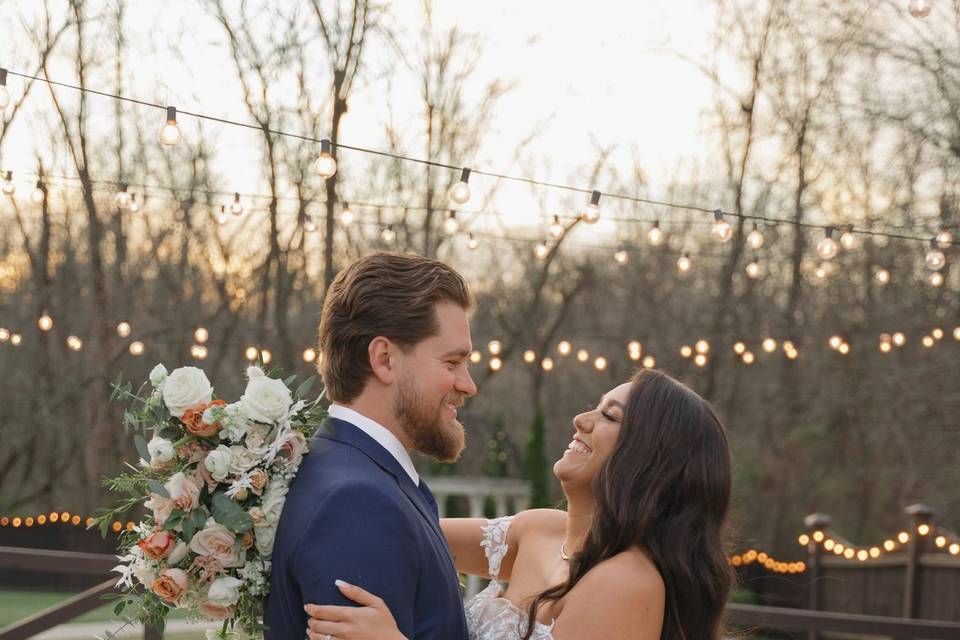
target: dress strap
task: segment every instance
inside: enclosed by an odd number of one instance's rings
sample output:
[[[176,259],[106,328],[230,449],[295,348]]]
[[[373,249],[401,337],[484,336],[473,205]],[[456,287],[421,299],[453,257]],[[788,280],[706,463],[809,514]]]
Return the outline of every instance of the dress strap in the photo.
[[[496,580],[500,570],[502,561],[508,551],[507,532],[515,516],[507,516],[487,521],[482,528],[483,537],[481,544],[489,563],[488,571],[491,579]]]

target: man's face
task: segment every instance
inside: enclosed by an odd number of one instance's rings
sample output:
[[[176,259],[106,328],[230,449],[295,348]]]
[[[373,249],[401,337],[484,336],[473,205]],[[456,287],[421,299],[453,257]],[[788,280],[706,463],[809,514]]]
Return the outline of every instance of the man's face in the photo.
[[[465,440],[464,427],[457,421],[457,408],[461,406],[466,398],[474,395],[477,389],[467,369],[469,356],[472,346],[467,312],[456,304],[445,302],[436,305],[435,310],[439,330],[437,334],[422,341],[407,353],[400,353],[401,368],[393,411],[411,441],[413,449],[442,462],[451,462],[457,459],[464,448]]]

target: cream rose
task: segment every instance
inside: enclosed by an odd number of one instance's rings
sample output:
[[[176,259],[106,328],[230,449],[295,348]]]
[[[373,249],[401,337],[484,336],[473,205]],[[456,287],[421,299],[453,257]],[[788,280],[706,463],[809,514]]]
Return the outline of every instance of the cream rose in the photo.
[[[236,604],[240,595],[239,590],[244,581],[228,576],[224,576],[213,580],[208,590],[207,597],[207,602],[222,606],[230,606]]]
[[[230,472],[231,452],[229,448],[224,445],[220,445],[214,450],[209,452],[204,460],[203,464],[210,473],[213,479],[219,482],[223,481]]]
[[[292,403],[291,393],[282,380],[274,379],[263,376],[258,376],[250,379],[243,395],[240,400],[242,409],[247,417],[258,422],[271,423],[276,421],[286,415]]]
[[[235,544],[236,540],[235,534],[216,522],[213,518],[209,518],[203,530],[196,533],[190,543],[190,549],[201,556],[208,556],[216,560],[225,568],[235,567],[244,565],[244,557],[237,552]]]
[[[178,472],[171,477],[164,486],[175,506],[182,511],[187,512],[191,511],[198,506],[199,502],[200,488],[193,481],[182,472]]]
[[[171,414],[179,418],[188,410],[198,405],[210,403],[212,399],[213,389],[205,374],[201,369],[194,367],[182,367],[173,371],[164,381],[162,393],[164,401]]]
[[[229,473],[236,475],[240,475],[255,465],[257,461],[257,456],[245,447],[237,445],[230,447]]]
[[[174,508],[174,504],[172,500],[164,497],[157,494],[151,493],[149,499],[143,504],[146,508],[151,509],[156,524],[162,527]]]
[[[149,375],[149,379],[153,387],[159,387],[168,376],[168,373],[163,364],[157,364],[151,371]]]
[[[287,436],[285,441],[279,450],[286,453],[285,461],[289,466],[298,467],[302,461],[303,455],[307,449],[307,445],[305,437],[301,432],[294,430]]]
[[[167,557],[166,561],[168,565],[175,565],[182,561],[186,557],[188,550],[186,543],[179,540],[174,548]]]
[[[267,526],[261,526],[255,527],[255,534],[257,550],[264,559],[269,559],[272,554],[276,533],[276,524],[272,524]]]
[[[175,457],[175,450],[171,441],[155,435],[147,444],[148,452],[150,456],[150,466],[158,466],[170,462]]]

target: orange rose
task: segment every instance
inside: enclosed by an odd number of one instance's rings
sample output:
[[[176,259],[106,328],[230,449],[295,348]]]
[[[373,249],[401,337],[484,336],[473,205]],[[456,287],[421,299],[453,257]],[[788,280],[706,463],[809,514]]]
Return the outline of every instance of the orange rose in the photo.
[[[175,546],[175,541],[173,535],[167,531],[160,530],[153,533],[145,539],[139,541],[137,544],[143,551],[144,555],[150,560],[154,561],[159,560],[168,556]]]
[[[248,531],[243,534],[241,541],[241,546],[244,550],[248,550],[253,546],[255,539],[254,535],[252,531]]]
[[[181,569],[172,568],[170,569],[165,569],[153,583],[151,589],[158,597],[171,604],[175,604],[187,589],[188,585],[188,576],[186,572]]]
[[[203,414],[210,406],[225,406],[225,400],[215,400],[208,404],[199,404],[192,408],[186,410],[180,418],[185,427],[186,431],[192,435],[206,437],[214,435],[220,431],[221,427],[219,421],[209,425],[203,421]]]

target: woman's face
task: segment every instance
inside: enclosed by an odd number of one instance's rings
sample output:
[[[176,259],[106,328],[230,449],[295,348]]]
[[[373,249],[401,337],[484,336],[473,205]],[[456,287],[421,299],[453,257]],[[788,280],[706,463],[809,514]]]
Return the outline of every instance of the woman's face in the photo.
[[[573,421],[575,432],[574,436],[560,460],[555,463],[554,473],[562,483],[590,483],[613,453],[618,437],[631,385],[629,382],[620,385],[605,394],[596,407],[576,416]]]

